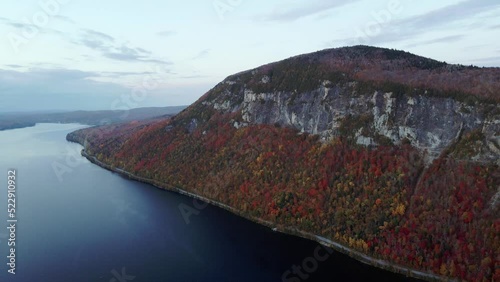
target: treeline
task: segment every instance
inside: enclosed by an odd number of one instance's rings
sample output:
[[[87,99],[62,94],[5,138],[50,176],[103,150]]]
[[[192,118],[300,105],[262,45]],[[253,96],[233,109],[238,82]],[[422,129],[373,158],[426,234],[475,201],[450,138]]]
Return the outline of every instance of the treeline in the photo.
[[[388,92],[404,93],[410,95],[416,92],[434,96],[447,97],[473,104],[477,102],[498,103],[500,98],[500,68],[480,68],[472,66],[453,65],[401,51],[367,46],[349,47],[325,50],[314,53],[297,56],[228,77],[226,81],[231,81],[250,89],[257,93],[264,93],[284,91],[301,93],[314,90],[325,81],[329,81],[335,85],[355,81],[364,85],[367,90],[371,91],[377,87]]]

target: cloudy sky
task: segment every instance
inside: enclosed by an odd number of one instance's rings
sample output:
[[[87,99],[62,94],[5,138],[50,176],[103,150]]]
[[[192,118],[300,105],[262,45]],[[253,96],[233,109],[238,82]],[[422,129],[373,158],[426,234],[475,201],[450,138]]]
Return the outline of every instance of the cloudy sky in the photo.
[[[273,61],[323,49],[361,44],[400,49],[442,61],[483,66],[500,66],[500,2],[496,0],[375,0],[188,0],[184,1],[156,0],[135,1],[131,0],[22,0],[24,1],[0,1],[0,112],[37,110],[120,109],[149,106],[161,106],[190,104],[228,75]]]

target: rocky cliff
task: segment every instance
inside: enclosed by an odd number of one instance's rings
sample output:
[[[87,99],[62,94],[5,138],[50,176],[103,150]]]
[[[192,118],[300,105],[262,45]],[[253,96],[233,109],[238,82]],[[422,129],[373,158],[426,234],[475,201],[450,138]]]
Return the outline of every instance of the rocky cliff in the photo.
[[[299,93],[278,91],[265,93],[256,93],[242,86],[237,96],[229,90],[213,99],[206,99],[202,103],[222,112],[242,112],[242,123],[234,123],[235,127],[251,124],[267,124],[293,127],[301,132],[319,135],[324,142],[341,135],[341,128],[345,123],[359,121],[346,136],[353,138],[358,145],[375,146],[382,142],[396,144],[400,144],[405,140],[423,152],[427,151],[433,160],[445,149],[459,140],[464,133],[480,130],[484,137],[477,146],[481,148],[473,158],[479,160],[500,160],[500,124],[499,105],[484,105],[472,106],[452,98],[436,97],[429,97],[424,94],[395,96],[393,92],[385,92],[376,90],[372,93],[357,93],[356,82],[335,85],[329,81],[324,81],[316,90]],[[232,81],[226,81],[223,83],[231,85]],[[494,112],[488,112],[492,107]]]
[[[403,142],[408,142],[424,153],[428,154],[429,160],[435,159],[448,147],[458,142],[463,135],[473,131],[480,131],[483,137],[477,142],[472,159],[484,161],[500,161],[500,106],[497,99],[478,99],[474,96],[466,94],[468,88],[462,90],[461,96],[457,94],[457,89],[445,86],[453,83],[453,74],[459,81],[469,71],[472,77],[482,70],[472,67],[468,68],[450,65],[443,65],[433,71],[436,76],[441,76],[442,84],[428,83],[431,79],[426,78],[421,82],[412,82],[416,87],[399,84],[404,83],[403,79],[393,79],[391,75],[377,79],[382,80],[386,85],[377,84],[374,80],[361,78],[353,71],[345,67],[341,71],[337,68],[340,63],[335,64],[329,72],[315,70],[318,74],[313,80],[307,76],[309,88],[302,91],[303,83],[292,81],[295,86],[283,85],[282,81],[275,82],[273,74],[284,66],[310,69],[312,64],[322,64],[334,53],[341,53],[334,58],[362,67],[363,63],[376,56],[385,58],[386,69],[390,69],[400,77],[409,76],[408,81],[413,81],[412,76],[441,63],[398,51],[359,46],[310,55],[314,60],[310,59],[305,62],[302,56],[251,70],[229,77],[217,86],[200,103],[222,112],[242,112],[242,123],[234,123],[236,127],[252,124],[267,124],[293,127],[301,132],[319,135],[324,142],[342,135],[352,139],[358,144],[368,146],[376,146],[382,143],[399,145]],[[490,94],[493,88],[498,89],[499,69],[492,71],[483,71],[490,76],[496,76],[497,80],[489,85],[482,85],[486,94],[478,97],[496,97]],[[412,60],[419,60],[421,67],[408,67]],[[405,73],[386,61],[401,65],[403,69],[408,68]],[[392,56],[400,56],[399,60],[388,60]],[[340,79],[326,80],[332,76],[339,76]],[[387,86],[388,81],[394,84]],[[481,88],[477,86],[469,89]]]

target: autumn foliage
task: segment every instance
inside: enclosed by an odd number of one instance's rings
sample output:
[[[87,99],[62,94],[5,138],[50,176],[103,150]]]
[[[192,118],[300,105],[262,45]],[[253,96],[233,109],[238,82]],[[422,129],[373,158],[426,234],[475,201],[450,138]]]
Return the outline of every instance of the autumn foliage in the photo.
[[[302,133],[283,125],[245,124],[237,104],[244,101],[244,90],[260,93],[300,93],[317,89],[319,83],[355,84],[352,95],[382,91],[397,95],[425,95],[458,100],[471,107],[482,103],[485,115],[497,115],[500,87],[500,69],[469,66],[451,65],[400,51],[363,46],[322,51],[296,57],[231,76],[206,94],[200,100],[173,118],[144,121],[81,130],[69,135],[68,139],[80,142],[88,153],[101,161],[139,176],[162,182],[231,206],[246,215],[270,221],[277,225],[292,227],[329,238],[371,256],[419,270],[466,281],[500,281],[500,168],[494,163],[476,161],[472,158],[484,143],[481,129],[468,132],[457,142],[445,150],[440,157],[429,163],[422,153],[407,142],[397,145],[383,138],[376,139],[378,146],[361,147],[346,137],[357,128],[357,123],[369,123],[370,113],[352,120],[347,117],[341,123],[337,137],[329,141],[320,141],[318,136]],[[229,96],[234,99],[234,109],[218,111],[212,102]]]
[[[417,269],[431,271],[440,275],[478,281],[495,281],[499,280],[500,224],[498,217],[498,201],[492,202],[499,185],[499,170],[497,166],[454,160],[444,156],[426,167],[418,151],[409,145],[366,148],[352,144],[340,138],[328,143],[321,143],[316,136],[299,133],[295,130],[267,125],[255,125],[237,129],[228,121],[238,119],[238,114],[223,114],[213,111],[208,121],[191,132],[181,125],[183,120],[190,120],[189,116],[180,114],[178,119],[141,122],[83,130],[75,133],[73,137],[82,141],[87,136],[87,151],[102,161],[140,176],[164,182],[237,208],[246,214],[327,237],[375,257]]]

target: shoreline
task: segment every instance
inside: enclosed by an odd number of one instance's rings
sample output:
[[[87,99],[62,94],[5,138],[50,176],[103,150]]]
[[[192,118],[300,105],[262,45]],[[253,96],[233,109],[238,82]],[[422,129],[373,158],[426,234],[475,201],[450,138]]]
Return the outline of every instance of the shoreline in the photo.
[[[278,226],[272,222],[246,215],[234,208],[227,205],[204,197],[184,190],[159,181],[138,176],[119,168],[115,168],[98,160],[97,158],[86,153],[85,149],[82,149],[80,153],[92,163],[110,171],[120,174],[129,178],[129,179],[144,183],[149,184],[159,189],[173,192],[206,202],[212,205],[226,210],[238,216],[273,229],[278,232],[314,241],[320,244],[331,248],[336,251],[347,255],[357,260],[362,263],[381,269],[413,278],[429,281],[459,281],[450,278],[439,276],[433,273],[426,272],[395,264],[389,262],[381,259],[377,259],[324,237],[314,234],[302,231],[295,228],[283,226]]]

